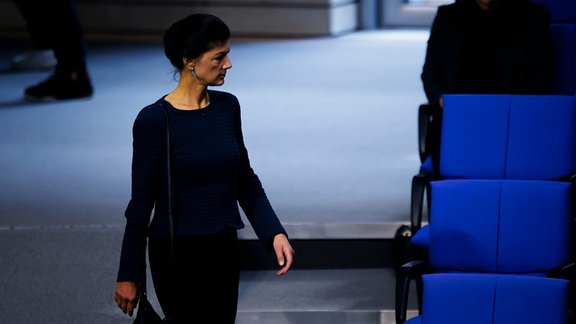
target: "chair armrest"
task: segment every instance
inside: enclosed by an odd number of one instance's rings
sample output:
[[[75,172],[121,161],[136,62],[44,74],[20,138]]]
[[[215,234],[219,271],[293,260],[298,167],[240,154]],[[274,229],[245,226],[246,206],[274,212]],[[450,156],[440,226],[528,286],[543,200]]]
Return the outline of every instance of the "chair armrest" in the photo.
[[[417,285],[418,301],[419,312],[421,313],[422,303],[422,274],[425,273],[428,268],[427,262],[419,261],[411,261],[401,266],[397,273],[396,280],[395,303],[395,311],[396,323],[400,324],[405,322],[407,317],[408,301],[411,280],[415,280]]]
[[[421,162],[425,161],[429,154],[427,145],[427,141],[431,124],[433,119],[432,107],[428,104],[423,104],[419,106],[418,113],[418,134],[419,154]]]
[[[572,225],[571,223],[572,229],[572,260],[576,260],[576,203],[576,174],[572,174],[562,178],[561,180],[571,182],[571,196],[572,218]],[[573,276],[572,279],[576,280],[576,276]]]
[[[565,279],[572,281],[576,280],[576,263],[571,263],[569,264],[561,267],[557,267],[548,271],[547,276],[547,277]]]
[[[430,205],[430,182],[435,179],[430,173],[422,172],[413,177],[412,181],[411,194],[411,209],[410,213],[411,217],[411,224],[412,234],[414,234],[421,228],[423,219],[423,214],[424,198],[426,193],[428,208]]]
[[[418,113],[418,136],[419,154],[421,162],[424,162],[427,158],[438,154],[439,146],[442,115],[442,108],[437,105],[423,104],[419,106]]]
[[[571,182],[572,184],[576,184],[576,174],[571,174],[564,176],[559,179],[561,181]]]

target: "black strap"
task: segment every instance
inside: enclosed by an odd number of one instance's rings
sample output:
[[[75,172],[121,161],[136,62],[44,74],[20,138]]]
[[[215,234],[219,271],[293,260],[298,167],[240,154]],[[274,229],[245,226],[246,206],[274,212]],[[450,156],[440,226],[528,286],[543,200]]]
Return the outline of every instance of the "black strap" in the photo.
[[[173,206],[173,197],[171,164],[171,148],[170,125],[170,118],[166,106],[162,103],[162,107],[165,118],[166,132],[166,172],[168,203],[167,214],[168,212],[170,245],[170,264],[172,271],[171,281],[172,281],[170,286],[172,291],[170,294],[173,314],[177,314],[177,304],[175,300],[175,291],[176,287],[175,278],[175,237],[175,230]]]
[[[173,259],[174,243],[174,227],[173,204],[172,181],[171,165],[170,132],[170,123],[168,113],[166,107],[162,105],[165,117],[166,129],[166,176],[167,182],[168,204],[169,232],[170,240],[171,254],[172,254],[171,258]]]
[[[166,107],[162,104],[163,111],[165,116],[166,130],[166,173],[167,179],[168,211],[169,225],[170,247],[170,262],[171,268],[174,272],[175,259],[174,254],[174,227],[172,183],[171,165],[170,132],[170,125],[168,113]],[[138,315],[135,322],[145,317],[144,313],[148,312],[149,314],[151,311],[160,322],[160,319],[149,303],[147,297],[146,276],[144,276],[143,281],[138,286],[139,294]],[[172,284],[172,299],[174,298],[174,289],[175,287],[174,276],[171,276]],[[164,319],[163,322],[169,322],[169,319]],[[173,299],[172,301],[172,305],[176,305]],[[144,308],[149,307],[149,310]]]

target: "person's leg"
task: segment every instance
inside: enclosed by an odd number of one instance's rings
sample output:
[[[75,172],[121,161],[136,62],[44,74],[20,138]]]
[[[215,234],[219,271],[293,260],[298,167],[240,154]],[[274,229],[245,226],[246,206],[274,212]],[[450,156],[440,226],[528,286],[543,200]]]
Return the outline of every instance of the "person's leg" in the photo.
[[[237,247],[237,234],[235,229],[227,228],[222,232],[188,241],[180,246],[181,250],[179,262],[180,268],[180,279],[183,284],[179,288],[178,294],[180,302],[177,311],[179,319],[184,323],[234,324],[236,317],[238,298],[239,275]],[[185,280],[193,276],[195,280]],[[196,294],[191,294],[190,291],[196,291]]]
[[[58,63],[56,69],[63,72],[77,72],[86,70],[86,48],[84,40],[83,29],[73,0],[59,0],[57,1],[47,1],[50,5],[46,6],[47,13],[51,18],[52,27],[50,38]]]
[[[15,3],[26,23],[27,29],[30,35],[33,49],[25,52],[14,57],[11,62],[11,68],[15,70],[25,70],[48,69],[54,67],[57,63],[53,50],[53,45],[50,40],[50,30],[51,26],[47,27],[42,27],[47,25],[46,20],[47,16],[42,15],[42,11],[35,7],[38,5],[43,5],[44,1],[38,4],[34,1],[28,0],[16,0]]]
[[[25,94],[28,99],[44,101],[88,97],[92,95],[93,91],[86,64],[86,49],[83,34],[83,29],[77,14],[76,8],[72,0],[60,0],[56,1],[45,1],[35,2],[34,13],[29,16],[38,19],[38,24],[50,32],[46,36],[54,51],[57,61],[55,72],[51,77],[35,86],[26,89]]]
[[[177,269],[174,275],[170,265],[169,243],[168,239],[151,239],[149,248],[150,254],[150,262],[156,293],[165,315],[175,323],[198,323],[231,324],[235,322],[238,298],[239,275],[237,251],[237,235],[234,229],[228,228],[222,232],[212,235],[177,238],[176,258]],[[176,303],[172,304],[172,289],[175,289]]]
[[[163,312],[165,316],[173,315],[172,304],[172,292],[171,283],[173,278],[172,273],[170,253],[170,243],[168,238],[162,238],[150,237],[148,244],[148,250],[150,266],[153,282],[154,289]]]

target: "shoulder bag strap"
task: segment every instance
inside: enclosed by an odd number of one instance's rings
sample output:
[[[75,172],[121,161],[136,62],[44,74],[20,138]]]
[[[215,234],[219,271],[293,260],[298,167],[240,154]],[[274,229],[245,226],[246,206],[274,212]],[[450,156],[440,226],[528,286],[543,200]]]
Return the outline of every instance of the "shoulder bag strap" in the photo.
[[[165,116],[166,130],[166,174],[167,182],[168,204],[169,232],[170,240],[171,254],[173,254],[172,251],[174,251],[174,226],[173,203],[172,181],[171,162],[170,127],[169,117],[166,106],[162,105],[163,111]]]

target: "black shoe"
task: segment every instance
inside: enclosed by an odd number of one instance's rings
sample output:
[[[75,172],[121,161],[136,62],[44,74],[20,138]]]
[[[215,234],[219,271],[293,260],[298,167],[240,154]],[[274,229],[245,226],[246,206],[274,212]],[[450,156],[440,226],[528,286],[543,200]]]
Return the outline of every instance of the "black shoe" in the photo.
[[[80,72],[69,72],[71,73],[56,72],[46,80],[34,86],[30,87],[25,90],[25,95],[26,99],[34,101],[51,101],[89,97],[92,96],[93,90],[88,74],[84,71]]]

